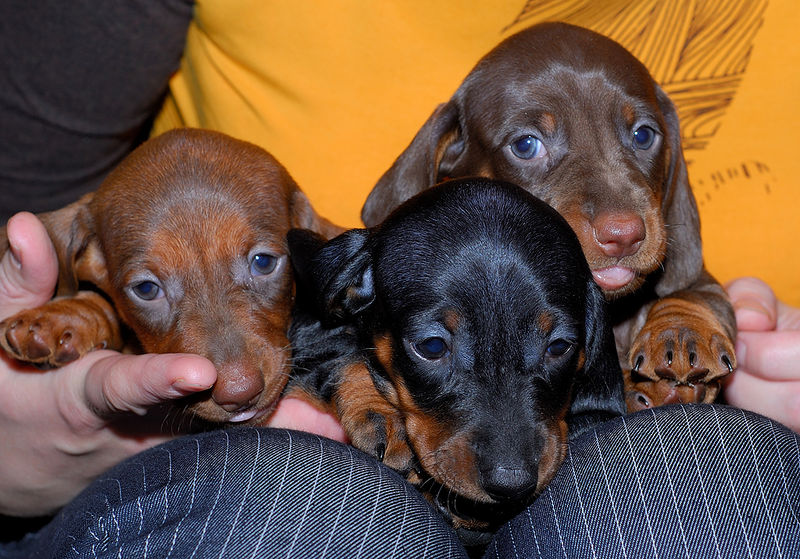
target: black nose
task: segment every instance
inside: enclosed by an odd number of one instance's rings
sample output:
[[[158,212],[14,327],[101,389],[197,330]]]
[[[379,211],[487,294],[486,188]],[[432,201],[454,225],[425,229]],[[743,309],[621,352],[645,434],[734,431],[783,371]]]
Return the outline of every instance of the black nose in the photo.
[[[483,488],[489,496],[498,501],[506,501],[523,499],[535,491],[538,479],[538,475],[535,467],[515,467],[500,465],[493,465],[482,472]]]

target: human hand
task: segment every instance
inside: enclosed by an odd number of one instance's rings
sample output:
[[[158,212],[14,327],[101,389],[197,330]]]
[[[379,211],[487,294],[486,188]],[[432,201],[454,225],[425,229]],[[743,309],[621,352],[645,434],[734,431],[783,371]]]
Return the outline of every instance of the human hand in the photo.
[[[0,431],[4,434],[0,447],[0,513],[21,516],[47,514],[66,503],[95,477],[114,464],[171,436],[162,432],[160,415],[155,412],[160,404],[210,387],[216,379],[216,371],[210,362],[199,356],[181,355],[124,355],[109,351],[97,351],[61,369],[39,371],[0,355]],[[20,310],[40,305],[51,297],[57,277],[57,261],[52,245],[42,224],[33,214],[24,213],[13,216],[7,225],[10,248],[0,262],[0,318],[14,314]]]
[[[173,354],[125,355],[110,351],[94,351],[83,358],[59,369],[39,371],[0,354],[0,431],[5,435],[0,450],[0,513],[18,516],[47,514],[66,503],[93,479],[107,469],[130,456],[180,434],[174,431],[164,404],[196,392],[209,389],[216,379],[216,371],[209,361],[197,355]],[[28,213],[20,213],[8,220],[7,229],[11,248],[0,262],[0,319],[46,302],[51,297],[58,275],[56,255],[45,229],[36,217]],[[346,438],[338,421],[299,400],[286,398],[267,422],[271,426],[305,430],[342,441]]]
[[[734,306],[739,331],[736,344],[736,354],[738,366],[735,372],[727,377],[724,392],[726,401],[735,406],[757,412],[777,420],[795,431],[800,432],[800,309],[789,306],[778,300],[768,285],[757,278],[740,278],[727,283],[726,288]]]
[[[287,397],[280,401],[275,411],[268,420],[266,426],[280,428],[299,430],[317,434],[341,442],[350,442],[338,420],[333,416],[318,410],[306,402],[297,398]]]

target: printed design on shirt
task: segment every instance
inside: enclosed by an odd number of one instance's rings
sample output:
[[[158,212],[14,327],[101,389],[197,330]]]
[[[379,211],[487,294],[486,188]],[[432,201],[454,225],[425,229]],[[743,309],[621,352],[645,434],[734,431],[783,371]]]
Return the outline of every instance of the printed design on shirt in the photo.
[[[641,0],[637,2],[624,0],[528,0],[517,17],[508,27],[526,27],[540,21],[563,21],[592,29],[612,38],[622,44],[643,62],[675,103],[680,118],[685,154],[690,160],[692,150],[702,150],[717,131],[746,71],[755,37],[762,24],[768,0],[722,0],[711,2],[697,2],[693,0]]]
[[[777,179],[767,164],[759,161],[744,161],[737,165],[716,171],[707,176],[693,179],[692,185],[698,205],[702,207],[713,201],[714,195],[723,190],[726,185],[740,181],[747,181],[760,192],[761,196],[770,196],[777,185]]]

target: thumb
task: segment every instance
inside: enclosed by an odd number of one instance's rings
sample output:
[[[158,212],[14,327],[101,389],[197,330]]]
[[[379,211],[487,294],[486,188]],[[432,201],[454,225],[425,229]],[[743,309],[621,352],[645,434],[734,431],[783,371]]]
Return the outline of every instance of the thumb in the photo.
[[[92,364],[85,379],[84,392],[85,401],[96,417],[109,418],[116,415],[132,413],[143,415],[150,408],[195,393],[210,389],[216,380],[216,371],[212,363],[203,357],[187,354],[157,354],[125,355],[108,352],[101,352],[105,357]]]
[[[742,331],[766,331],[775,329],[777,320],[778,301],[773,291],[766,283],[759,279],[751,277],[745,277],[731,281],[725,287],[728,293],[735,312],[738,329]]]
[[[22,212],[11,217],[6,226],[9,248],[0,260],[0,318],[7,317],[24,309],[39,306],[51,298],[58,276],[58,263],[55,250],[45,228],[36,216],[28,212]]]

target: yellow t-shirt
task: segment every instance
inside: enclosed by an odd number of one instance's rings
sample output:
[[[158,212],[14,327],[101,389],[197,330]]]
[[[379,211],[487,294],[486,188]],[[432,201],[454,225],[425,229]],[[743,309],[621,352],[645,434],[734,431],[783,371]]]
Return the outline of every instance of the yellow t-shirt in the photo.
[[[281,0],[198,0],[181,68],[171,81],[169,98],[156,123],[154,134],[179,125],[216,129],[265,147],[287,167],[321,214],[344,226],[360,227],[359,212],[367,194],[439,103],[447,101],[477,60],[505,37],[539,21],[557,19],[595,29],[621,42],[643,61],[676,102],[681,118],[689,174],[700,209],[706,264],[721,282],[742,275],[762,276],[785,301],[800,306],[800,220],[794,179],[800,178],[800,46],[800,5],[793,0],[727,0],[719,3],[665,2],[658,0],[550,0],[465,2],[419,0],[288,2]]]

